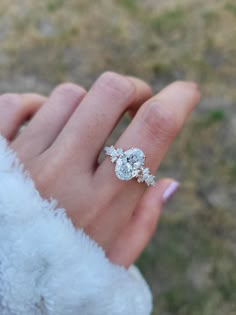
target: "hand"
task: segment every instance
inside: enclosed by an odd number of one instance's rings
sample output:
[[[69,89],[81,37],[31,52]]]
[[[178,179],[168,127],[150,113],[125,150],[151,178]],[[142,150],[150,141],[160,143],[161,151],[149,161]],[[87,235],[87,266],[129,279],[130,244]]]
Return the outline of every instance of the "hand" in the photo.
[[[171,190],[170,185],[174,188],[172,179],[161,179],[156,186],[145,189],[145,184],[139,184],[136,180],[126,181],[121,181],[115,176],[114,165],[107,156],[99,165],[97,158],[114,127],[125,111],[129,110],[134,118],[114,146],[126,149],[132,147],[138,147],[143,150],[147,157],[144,164],[150,168],[151,173],[155,173],[169,146],[183,126],[186,119],[199,101],[199,92],[195,83],[189,82],[176,82],[170,85],[153,97],[149,86],[139,79],[126,77],[111,72],[102,74],[87,93],[84,89],[77,85],[69,83],[60,85],[55,89],[47,100],[41,96],[29,94],[21,95],[4,95],[0,97],[0,130],[9,140],[13,139],[10,146],[15,150],[34,180],[37,188],[43,197],[54,197],[59,201],[59,205],[65,208],[75,226],[81,227],[95,240],[103,247],[107,255],[113,262],[127,267],[134,262],[153,234],[163,203]],[[35,115],[25,129],[14,139],[16,133],[23,121],[35,112]]]

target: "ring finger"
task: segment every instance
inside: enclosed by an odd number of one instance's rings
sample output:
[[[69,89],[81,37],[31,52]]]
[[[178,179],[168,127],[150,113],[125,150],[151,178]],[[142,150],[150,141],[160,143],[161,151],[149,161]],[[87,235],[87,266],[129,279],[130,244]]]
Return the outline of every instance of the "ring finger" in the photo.
[[[115,148],[121,148],[125,150],[131,147],[138,147],[146,154],[145,166],[150,168],[151,173],[155,173],[169,146],[182,128],[187,118],[199,101],[199,92],[196,84],[191,82],[175,82],[164,89],[159,93],[144,104],[137,113],[135,117],[128,127],[115,144]],[[128,221],[136,205],[145,189],[145,184],[138,184],[135,180],[127,181],[121,181],[115,176],[114,166],[111,162],[109,157],[106,157],[99,167],[95,176],[95,181],[97,180],[100,184],[101,195],[109,195],[116,199],[116,207],[114,207],[105,214],[96,219],[97,228],[106,226],[106,228],[112,227],[110,230],[110,235],[115,235],[120,228]]]

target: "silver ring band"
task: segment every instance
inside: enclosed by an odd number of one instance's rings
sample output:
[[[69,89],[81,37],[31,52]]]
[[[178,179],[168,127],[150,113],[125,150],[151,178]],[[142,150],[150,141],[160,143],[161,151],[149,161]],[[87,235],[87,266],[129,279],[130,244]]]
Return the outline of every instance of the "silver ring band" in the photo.
[[[111,162],[116,163],[115,170],[116,176],[121,180],[127,181],[135,177],[139,183],[145,182],[149,186],[154,186],[156,182],[155,181],[155,176],[150,174],[150,169],[144,166],[145,156],[142,150],[138,148],[131,148],[125,151],[119,148],[114,148],[114,146],[104,148],[106,155],[110,156]]]

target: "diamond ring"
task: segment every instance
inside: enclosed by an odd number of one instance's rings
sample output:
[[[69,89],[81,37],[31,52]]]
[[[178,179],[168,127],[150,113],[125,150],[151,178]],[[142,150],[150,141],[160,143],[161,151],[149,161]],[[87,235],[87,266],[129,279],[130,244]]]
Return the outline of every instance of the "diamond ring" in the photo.
[[[155,186],[155,176],[151,175],[149,168],[144,166],[145,156],[142,150],[137,148],[131,148],[125,151],[119,148],[117,149],[112,146],[109,147],[105,147],[104,149],[107,155],[109,155],[112,163],[116,163],[115,170],[116,176],[121,180],[127,181],[133,178],[136,178],[139,183],[145,182],[149,186]]]

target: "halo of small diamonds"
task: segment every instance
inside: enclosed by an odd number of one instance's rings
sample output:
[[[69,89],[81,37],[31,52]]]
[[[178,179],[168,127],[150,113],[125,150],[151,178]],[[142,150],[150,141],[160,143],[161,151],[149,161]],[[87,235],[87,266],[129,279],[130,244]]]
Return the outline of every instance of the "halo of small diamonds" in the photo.
[[[155,176],[151,175],[149,168],[144,166],[145,156],[142,150],[138,148],[131,148],[125,151],[119,148],[117,149],[112,146],[109,147],[105,147],[104,149],[107,155],[109,155],[112,163],[116,163],[115,170],[116,176],[121,180],[127,181],[133,178],[136,178],[139,183],[145,182],[149,186],[155,186]]]

